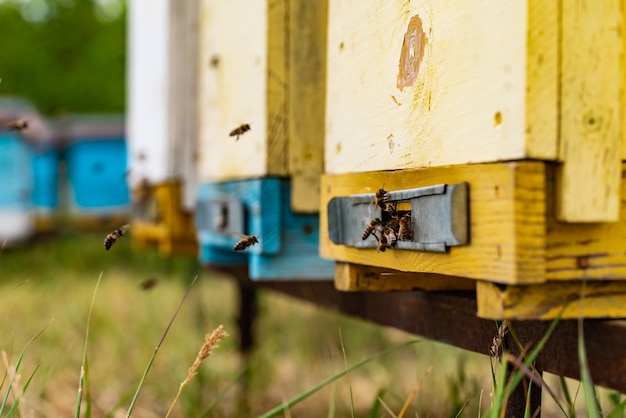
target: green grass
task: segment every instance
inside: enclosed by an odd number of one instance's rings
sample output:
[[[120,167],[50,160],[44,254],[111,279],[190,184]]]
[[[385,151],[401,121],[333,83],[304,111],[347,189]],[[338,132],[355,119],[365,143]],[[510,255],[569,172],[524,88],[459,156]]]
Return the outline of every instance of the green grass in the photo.
[[[476,417],[489,410],[493,388],[489,358],[432,342],[406,345],[415,337],[399,331],[360,321],[273,293],[261,293],[259,299],[258,342],[246,365],[237,350],[237,293],[232,280],[198,267],[194,259],[181,257],[163,258],[153,251],[135,251],[128,239],[122,239],[107,253],[102,244],[107,231],[80,233],[71,231],[0,253],[0,314],[4,319],[0,326],[0,350],[21,352],[19,370],[28,387],[18,409],[33,412],[34,416],[73,416],[76,410],[81,365],[88,371],[89,390],[82,393],[82,414],[89,408],[92,416],[124,416],[144,371],[193,276],[199,275],[149,370],[134,408],[133,417],[164,416],[207,334],[221,324],[233,336],[220,342],[220,346],[201,366],[198,374],[184,390],[174,410],[174,416],[247,417],[281,410],[278,416],[351,416],[364,416],[377,417],[398,415],[407,403],[403,417]],[[600,391],[607,411],[624,409],[625,400],[614,392]],[[544,417],[564,415],[544,396]],[[86,331],[92,296],[101,273],[102,277],[92,308],[86,348]],[[142,290],[140,282],[156,276],[158,285],[147,291]],[[547,375],[546,382],[553,389],[562,387],[557,377]],[[580,395],[575,406],[578,416],[584,416],[584,401]],[[567,380],[568,395],[576,393],[576,382]],[[387,349],[407,345],[382,356]],[[54,322],[37,335],[52,318]],[[349,369],[350,381],[344,378]],[[556,390],[564,398],[563,390]]]

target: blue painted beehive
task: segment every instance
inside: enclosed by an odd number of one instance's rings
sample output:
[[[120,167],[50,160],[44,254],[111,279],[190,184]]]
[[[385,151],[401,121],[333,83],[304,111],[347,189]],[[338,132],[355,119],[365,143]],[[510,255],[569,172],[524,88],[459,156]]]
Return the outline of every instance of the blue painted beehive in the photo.
[[[31,150],[28,145],[19,134],[5,130],[0,130],[0,180],[0,227],[0,244],[18,242],[28,239],[34,232],[34,214],[31,203],[32,187],[32,179]]]
[[[200,262],[204,264],[225,265],[248,264],[250,278],[254,280],[289,280],[293,279],[312,280],[323,279],[332,280],[334,273],[334,263],[321,259],[318,252],[319,242],[319,221],[317,215],[294,214],[290,207],[290,190],[289,181],[275,178],[258,179],[200,184],[196,212],[196,225],[200,247],[199,254]],[[259,243],[241,252],[234,252],[233,247],[242,237],[238,234],[258,236]]]
[[[128,211],[130,202],[129,189],[126,181],[127,163],[127,150],[124,131],[124,122],[122,117],[96,116],[76,117],[69,121],[65,133],[67,144],[65,151],[65,156],[67,167],[67,176],[69,183],[69,203],[70,209],[74,214],[104,216],[117,215]]]

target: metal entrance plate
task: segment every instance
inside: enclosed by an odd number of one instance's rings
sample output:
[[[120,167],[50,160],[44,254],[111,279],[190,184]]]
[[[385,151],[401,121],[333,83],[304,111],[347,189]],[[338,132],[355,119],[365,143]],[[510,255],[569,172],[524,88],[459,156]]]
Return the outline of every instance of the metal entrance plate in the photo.
[[[466,182],[450,185],[442,184],[418,188],[388,192],[389,204],[396,204],[409,201],[411,224],[413,235],[411,240],[397,241],[394,246],[398,249],[437,252],[446,252],[449,247],[467,244],[469,240],[469,206],[468,201],[469,187]],[[334,198],[327,204],[329,236],[333,243],[358,248],[376,248],[378,244],[375,238],[362,239],[363,232],[374,218],[384,219],[387,214],[378,206],[373,204],[375,194],[361,194]]]

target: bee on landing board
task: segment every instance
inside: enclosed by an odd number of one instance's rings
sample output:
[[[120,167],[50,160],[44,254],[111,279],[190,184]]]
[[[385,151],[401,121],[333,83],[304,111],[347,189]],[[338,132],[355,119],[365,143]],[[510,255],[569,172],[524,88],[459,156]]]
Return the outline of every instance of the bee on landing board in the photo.
[[[27,128],[28,127],[28,123],[26,120],[22,119],[16,119],[16,120],[9,122],[7,126],[8,126],[9,130],[21,131]]]
[[[373,199],[373,203],[378,206],[383,210],[387,210],[387,205],[389,202],[389,192],[384,189],[385,188],[380,188],[375,194]]]
[[[387,226],[383,231],[383,236],[384,236],[387,243],[387,247],[390,248],[394,246],[396,242],[397,238],[395,231],[390,227]]]
[[[244,135],[243,134],[251,129],[249,124],[243,124],[241,125],[230,132],[229,136],[236,136],[236,141],[238,140],[240,135]]]
[[[130,227],[131,226],[127,224],[113,231],[106,236],[104,242],[104,246],[107,251],[112,247],[119,238],[123,237],[125,232],[126,233],[129,229]]]
[[[242,239],[235,244],[234,247],[234,251],[238,252],[246,249],[250,247],[259,242],[257,237],[255,236],[246,236],[242,235]]]
[[[411,227],[411,217],[408,213],[400,218],[399,223],[398,233],[397,235],[399,240],[403,241],[412,239],[413,231]]]
[[[380,229],[381,225],[382,227],[382,222],[379,218],[375,218],[374,220],[373,218],[365,229],[362,234],[362,240],[366,240],[372,233],[375,229]]]
[[[380,237],[379,237],[374,234],[374,236],[376,236],[378,240],[378,244],[377,249],[378,252],[385,252],[386,249],[390,247],[384,234],[381,234]]]

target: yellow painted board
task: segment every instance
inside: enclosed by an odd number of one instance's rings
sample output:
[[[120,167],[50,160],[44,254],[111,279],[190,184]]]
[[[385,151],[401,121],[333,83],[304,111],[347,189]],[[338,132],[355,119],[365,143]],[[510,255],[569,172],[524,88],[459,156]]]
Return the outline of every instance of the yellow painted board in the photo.
[[[171,181],[152,186],[145,184],[133,190],[134,217],[131,223],[131,236],[134,243],[141,247],[156,245],[161,253],[168,255],[176,253],[177,254],[197,255],[198,247],[195,228],[193,220],[193,214],[183,209],[181,200],[182,186],[178,181]]]
[[[531,158],[553,160],[557,158],[558,98],[558,0],[497,1],[481,0],[468,2],[464,0],[411,2],[404,0],[329,0],[325,170],[330,174],[415,168]]]
[[[621,0],[571,0],[562,3],[561,104],[559,158],[563,163],[559,178],[559,203],[557,213],[560,220],[570,222],[612,222],[618,219],[620,201],[619,196],[622,130],[622,102],[624,75],[623,56],[623,12]]]
[[[200,181],[219,181],[273,175],[286,175],[288,169],[287,142],[288,56],[288,0],[279,0],[250,2],[245,0],[202,0],[200,8],[199,99],[199,121],[198,168]],[[237,139],[228,135],[242,124],[249,124],[251,129]]]
[[[323,172],[325,103],[326,91],[326,66],[327,0],[290,0],[290,58],[289,101],[292,105],[289,108],[289,171],[291,175],[291,205],[294,212],[303,213],[319,213],[320,185],[320,177]]]
[[[478,311],[478,317],[490,319],[552,319],[558,316],[562,309],[566,306],[561,318],[566,319],[572,319],[577,318],[581,315],[586,318],[626,318],[626,282],[587,282],[583,287],[583,282],[577,281],[562,283],[549,282],[535,285],[500,285],[492,283],[479,281],[476,288]]]
[[[473,280],[429,273],[408,273],[395,270],[376,267],[337,262],[335,266],[335,288],[340,291],[350,291],[355,292],[360,291],[375,292],[398,291],[408,291],[418,289],[430,291],[455,290],[462,291],[474,291],[477,283]]]
[[[615,223],[567,223],[558,221],[554,213],[555,199],[549,199],[547,209],[548,216],[547,227],[546,272],[547,280],[579,280],[583,279],[594,280],[626,280],[626,223],[626,184],[624,180],[626,176],[626,164],[622,164],[622,172],[619,192],[620,200],[620,206],[619,221]],[[553,195],[556,188],[553,169],[549,169],[547,179],[548,195]],[[581,191],[581,200],[585,198]]]
[[[545,280],[545,237],[546,223],[545,166],[540,162],[511,162],[457,166],[387,172],[374,172],[323,176],[320,219],[320,253],[322,257],[344,262],[388,268],[408,272],[422,272],[509,283],[537,283]],[[335,244],[329,239],[328,228],[327,203],[335,197],[374,192],[384,185],[385,190],[391,191],[429,186],[443,183],[452,184],[461,182],[469,182],[470,244],[451,248],[448,254],[391,249],[385,252],[378,252],[374,249],[359,249]]]

